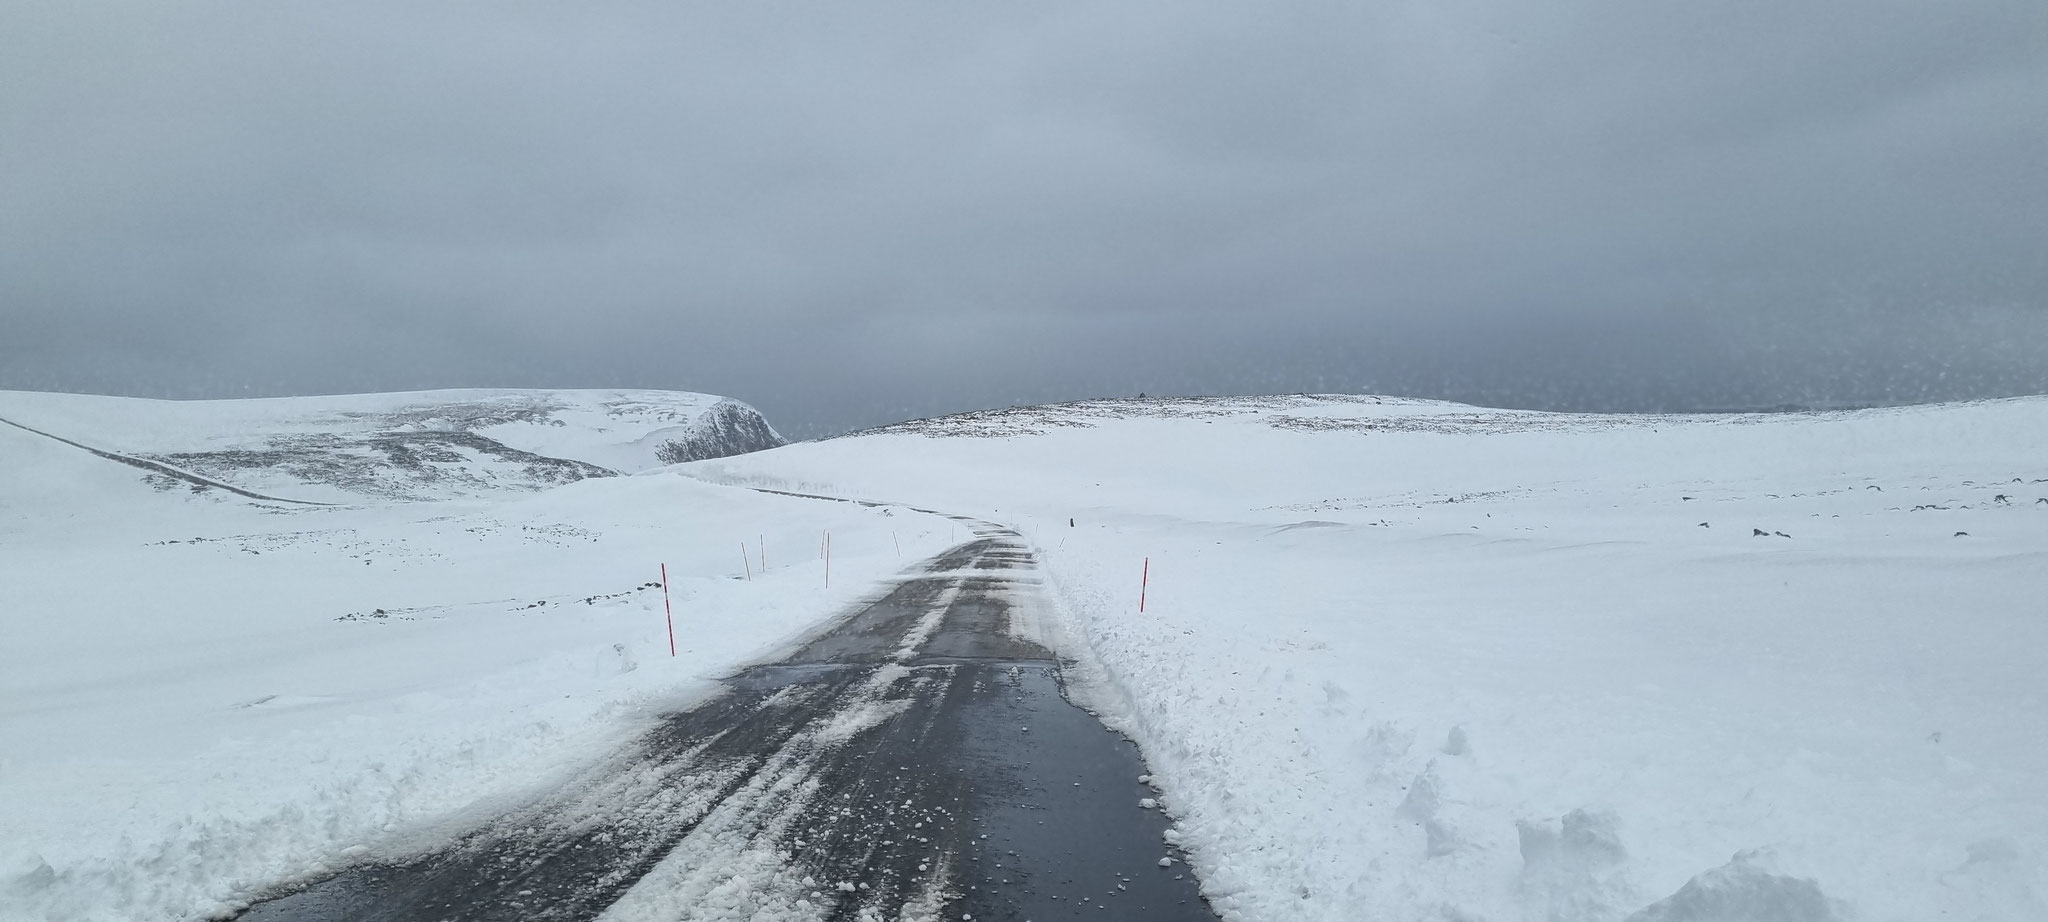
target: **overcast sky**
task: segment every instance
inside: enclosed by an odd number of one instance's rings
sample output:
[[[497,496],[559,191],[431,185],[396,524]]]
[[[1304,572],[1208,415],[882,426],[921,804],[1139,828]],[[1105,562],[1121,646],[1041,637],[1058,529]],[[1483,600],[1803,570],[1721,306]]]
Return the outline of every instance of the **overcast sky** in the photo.
[[[196,398],[480,386],[637,386],[709,391],[748,399],[795,436],[939,412],[1103,394],[1375,391],[1571,409],[1684,409],[1793,403],[1901,402],[2048,391],[2048,4],[2039,0],[1243,2],[817,3],[9,2],[0,5],[0,387]]]

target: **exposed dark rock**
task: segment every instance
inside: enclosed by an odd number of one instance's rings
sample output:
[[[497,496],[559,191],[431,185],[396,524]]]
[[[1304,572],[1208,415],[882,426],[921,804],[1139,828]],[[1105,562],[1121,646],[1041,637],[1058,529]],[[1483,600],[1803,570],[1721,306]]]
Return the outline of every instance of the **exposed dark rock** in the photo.
[[[664,465],[732,456],[777,447],[787,443],[769,425],[763,416],[751,407],[734,400],[720,400],[698,417],[690,434],[682,438],[666,441],[657,448],[657,457]]]

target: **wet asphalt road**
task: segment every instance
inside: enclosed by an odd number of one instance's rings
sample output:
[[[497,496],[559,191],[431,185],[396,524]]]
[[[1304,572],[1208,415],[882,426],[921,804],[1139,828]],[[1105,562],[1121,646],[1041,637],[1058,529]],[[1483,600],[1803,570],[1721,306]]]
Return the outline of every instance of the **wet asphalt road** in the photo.
[[[981,524],[975,541],[955,548],[778,663],[753,667],[728,679],[726,693],[688,712],[669,715],[631,747],[536,803],[440,849],[399,864],[370,864],[260,903],[238,917],[244,922],[356,920],[820,919],[843,920],[1215,920],[1178,852],[1162,842],[1168,818],[1139,804],[1156,793],[1137,779],[1146,771],[1134,746],[1062,697],[1060,662],[1028,638],[1036,562],[1014,533]]]

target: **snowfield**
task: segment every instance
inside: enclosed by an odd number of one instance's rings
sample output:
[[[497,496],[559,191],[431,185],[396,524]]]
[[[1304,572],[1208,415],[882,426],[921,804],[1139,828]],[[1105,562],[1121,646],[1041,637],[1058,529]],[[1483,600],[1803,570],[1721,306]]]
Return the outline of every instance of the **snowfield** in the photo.
[[[2048,911],[2048,398],[1827,414],[1668,417],[1551,415],[1362,396],[1117,400],[971,414],[668,467],[759,436],[743,404],[660,392],[482,391],[271,401],[167,402],[0,392],[0,434],[0,920],[208,919],[274,886],[367,859],[405,856],[561,782],[740,665],[771,656],[907,567],[968,536],[937,515],[763,493],[767,489],[887,501],[1014,526],[1042,559],[1072,688],[1147,753],[1158,798],[1215,908],[1228,920],[2040,920]],[[658,575],[668,565],[679,656],[670,657]],[[831,532],[830,587],[818,552]]]
[[[1261,920],[2030,920],[2048,918],[2048,398],[1824,414],[1658,417],[1539,414],[1380,398],[1279,397],[1097,402],[953,416],[682,468],[709,481],[899,501],[1006,522],[1035,542],[1074,628],[1107,678],[1091,702],[1142,745],[1211,899],[1227,919]]]
[[[356,502],[342,507],[258,502],[218,490],[158,489],[144,471],[13,426],[0,426],[0,920],[174,920],[231,911],[264,888],[458,833],[613,750],[660,712],[690,703],[735,665],[774,653],[905,566],[952,543],[953,522],[906,512],[772,496],[663,475],[590,477],[544,491],[488,454],[446,463],[437,482],[400,470],[372,471],[417,493],[444,486],[444,501],[369,500],[351,488],[268,471],[247,471],[243,485]],[[182,403],[0,393],[0,416],[103,450],[151,454],[321,434],[318,419],[398,411],[420,395],[308,399],[318,417],[296,402],[234,401]],[[530,434],[523,447],[625,465],[613,452],[670,427],[670,420],[624,421],[598,410]],[[659,578],[668,565],[679,655],[671,658]],[[717,398],[648,394],[690,419]],[[573,408],[592,391],[530,395]],[[818,554],[825,530],[832,538],[831,587]]]

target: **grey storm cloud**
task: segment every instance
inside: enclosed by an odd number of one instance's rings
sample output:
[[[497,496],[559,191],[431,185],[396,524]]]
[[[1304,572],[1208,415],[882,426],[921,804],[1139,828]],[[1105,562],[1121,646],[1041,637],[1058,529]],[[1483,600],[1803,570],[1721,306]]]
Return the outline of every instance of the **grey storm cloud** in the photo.
[[[2048,6],[2032,0],[1678,4],[1431,2],[1376,3],[704,4],[12,3],[0,22],[0,386],[178,397],[480,386],[668,386],[741,396],[801,436],[940,411],[1102,394],[1372,390],[1527,406],[1614,411],[1946,399],[2048,391]]]

